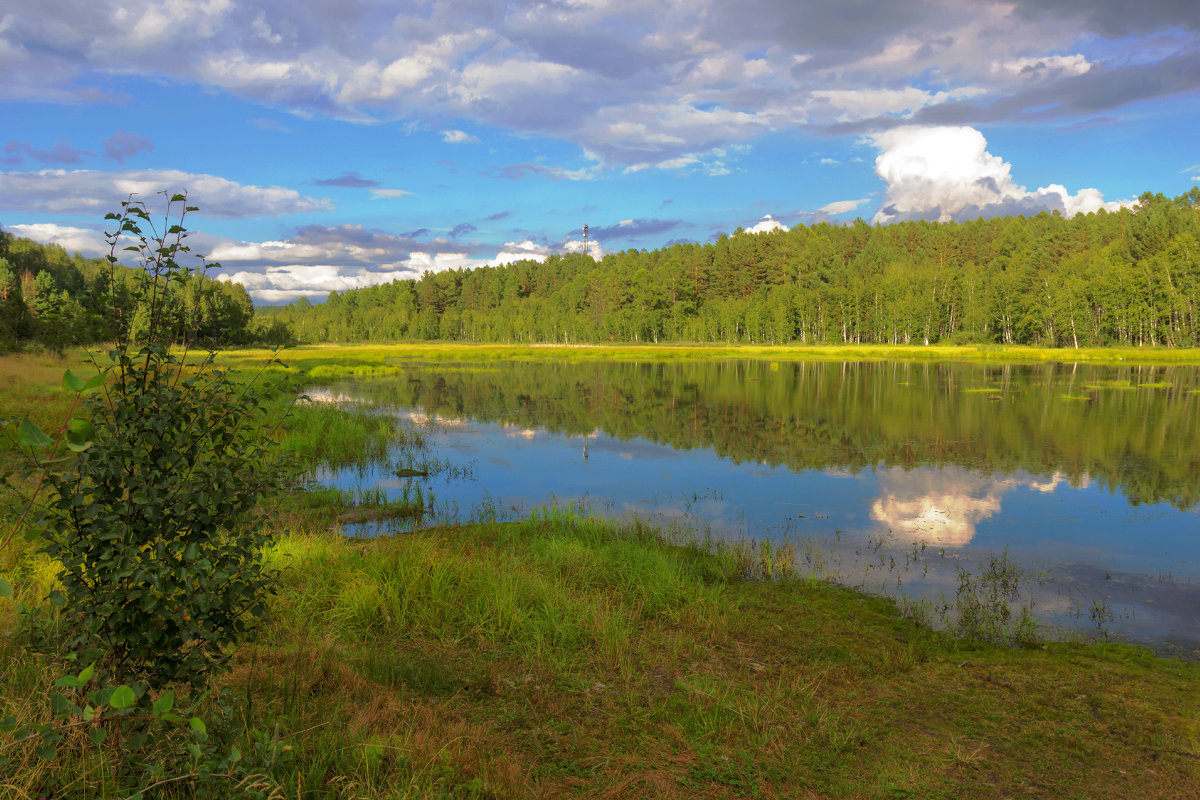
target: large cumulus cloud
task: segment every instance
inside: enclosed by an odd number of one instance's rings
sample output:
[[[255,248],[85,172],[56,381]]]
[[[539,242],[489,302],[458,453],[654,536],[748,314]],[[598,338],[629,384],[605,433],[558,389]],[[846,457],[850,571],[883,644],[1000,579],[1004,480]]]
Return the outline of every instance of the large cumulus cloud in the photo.
[[[1100,192],[1091,187],[1072,194],[1063,185],[1053,184],[1030,191],[1014,182],[1011,165],[988,151],[986,139],[979,131],[968,127],[931,127],[905,126],[875,136],[871,139],[880,151],[875,164],[876,173],[887,184],[885,200],[874,218],[874,222],[885,223],[909,219],[960,220],[1015,214],[1032,215],[1044,210],[1057,211],[1068,216],[1100,210],[1117,210],[1123,203],[1119,201],[1105,202]]]

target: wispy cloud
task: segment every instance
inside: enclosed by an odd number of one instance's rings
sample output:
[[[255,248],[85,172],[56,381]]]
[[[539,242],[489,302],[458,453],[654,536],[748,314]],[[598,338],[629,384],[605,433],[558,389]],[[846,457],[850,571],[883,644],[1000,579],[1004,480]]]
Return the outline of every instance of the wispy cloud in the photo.
[[[289,188],[245,185],[217,176],[173,170],[138,170],[112,171],[55,169],[35,172],[0,172],[0,209],[61,214],[100,215],[117,208],[119,203],[132,195],[151,203],[157,193],[187,191],[190,203],[199,207],[201,214],[212,217],[229,218],[269,217],[330,210],[327,201],[305,196]]]
[[[117,131],[112,137],[103,141],[105,156],[120,163],[124,163],[126,159],[138,154],[154,152],[154,144],[150,139],[122,129]]]
[[[494,176],[509,180],[521,180],[530,176],[544,177],[554,181],[576,181],[591,180],[598,176],[600,170],[598,166],[587,167],[573,170],[533,163],[519,163],[496,168],[491,172]]]
[[[20,163],[24,156],[45,164],[64,164],[69,165],[80,164],[88,153],[74,148],[64,141],[56,142],[52,147],[45,149],[40,149],[27,142],[10,141],[4,146],[5,163]]]
[[[314,180],[313,184],[321,186],[355,188],[367,188],[380,186],[380,182],[375,180],[368,179],[363,177],[356,172],[344,172],[339,176],[332,178]]]
[[[451,129],[442,131],[442,138],[444,142],[457,144],[472,143],[479,143],[480,140],[475,136],[460,130],[455,130]]]
[[[371,194],[374,198],[381,199],[398,199],[410,196],[414,193],[406,190],[391,188],[379,188],[371,190]]]
[[[818,213],[834,216],[850,212],[854,210],[867,201],[864,197],[863,199],[839,201],[832,202],[818,209]]]
[[[604,226],[592,226],[589,230],[589,235],[597,239],[614,240],[629,240],[638,239],[649,236],[658,236],[664,233],[683,227],[687,227],[687,223],[680,219],[626,219],[615,224]]]

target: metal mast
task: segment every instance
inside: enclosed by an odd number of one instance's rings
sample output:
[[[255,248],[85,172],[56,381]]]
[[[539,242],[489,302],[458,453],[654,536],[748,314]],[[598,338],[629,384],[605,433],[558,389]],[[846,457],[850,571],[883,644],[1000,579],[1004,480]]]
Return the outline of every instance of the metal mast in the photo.
[[[588,240],[588,226],[585,222],[582,229],[583,237],[583,250],[585,255],[590,255],[589,245]]]

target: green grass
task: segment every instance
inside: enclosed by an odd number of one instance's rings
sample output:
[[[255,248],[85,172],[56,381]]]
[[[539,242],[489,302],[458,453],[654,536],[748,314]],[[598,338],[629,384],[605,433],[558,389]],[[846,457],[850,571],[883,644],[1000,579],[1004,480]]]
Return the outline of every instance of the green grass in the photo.
[[[233,681],[268,707],[282,695],[294,697],[285,723],[300,731],[333,716],[346,723],[337,730],[317,728],[295,742],[302,752],[322,753],[316,764],[298,764],[288,780],[316,793],[336,774],[358,789],[343,796],[766,797],[940,797],[1187,797],[1200,787],[1200,668],[1117,646],[1052,645],[1030,650],[995,648],[954,640],[903,620],[889,602],[814,581],[745,582],[734,559],[664,543],[649,532],[559,513],[547,519],[437,530],[362,543],[302,533],[282,541],[277,557],[291,565],[268,638],[243,653]]]
[[[295,459],[304,467],[312,468],[319,464],[336,466],[384,460],[391,445],[420,446],[420,434],[410,429],[402,429],[394,416],[364,408],[343,408],[332,404],[299,401],[290,409],[283,425],[283,434],[280,444],[282,451]]]
[[[257,643],[242,646],[226,680],[251,728],[282,736],[294,755],[276,774],[291,797],[880,797],[1191,797],[1200,786],[1200,668],[1119,645],[1051,644],[1026,650],[995,647],[954,639],[903,619],[891,602],[799,576],[780,581],[744,580],[755,571],[752,551],[674,545],[642,526],[622,526],[560,508],[524,521],[436,529],[372,540],[348,540],[320,528],[294,530],[280,539],[270,558],[284,571],[270,622]],[[0,691],[10,708],[32,714],[53,673],[40,658],[7,637],[0,646]],[[7,786],[36,783],[36,759]],[[9,790],[11,797],[34,797],[32,791]]]

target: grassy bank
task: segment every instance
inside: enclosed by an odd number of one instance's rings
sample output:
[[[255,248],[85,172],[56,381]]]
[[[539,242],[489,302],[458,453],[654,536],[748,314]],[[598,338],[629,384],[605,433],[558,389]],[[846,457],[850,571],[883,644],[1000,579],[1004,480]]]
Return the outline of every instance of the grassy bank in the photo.
[[[296,531],[282,538],[271,557],[284,571],[271,622],[260,641],[240,649],[233,672],[226,679],[251,730],[278,732],[292,749],[276,775],[289,797],[401,798],[406,797],[907,797],[1184,798],[1200,789],[1200,666],[1155,659],[1143,651],[1116,645],[1053,645],[1025,650],[977,646],[945,637],[901,619],[890,602],[804,579],[775,582],[744,580],[746,559],[665,544],[650,533],[564,513],[541,519],[435,530],[369,541],[350,541],[326,530]],[[5,638],[0,683],[9,710],[33,714],[53,675],[37,654]],[[6,778],[6,797],[35,797],[36,758]]]
[[[1200,667],[1119,645],[1048,644],[1017,650],[956,639],[904,619],[891,602],[792,574],[757,550],[673,544],[652,531],[560,510],[521,521],[431,529],[370,540],[345,539],[336,524],[348,514],[389,512],[342,492],[313,492],[271,501],[268,518],[279,537],[268,558],[282,570],[268,625],[256,642],[241,646],[222,684],[235,697],[243,753],[268,738],[289,748],[273,768],[283,798],[721,797],[802,798],[1188,798],[1200,795]],[[20,540],[0,554],[0,571],[18,587],[16,599],[0,598],[0,715],[42,720],[62,666],[55,658],[52,609],[40,636],[18,626],[16,602],[40,606],[56,569]],[[350,453],[379,453],[382,440],[405,433],[371,415],[324,405],[302,410],[281,442],[310,464],[329,463]],[[36,798],[48,767],[29,749],[13,748],[14,759],[0,771],[0,797]],[[116,796],[91,782],[88,741],[82,735],[61,745],[58,765],[73,777],[65,797]],[[344,348],[312,360],[301,350],[291,363],[389,367],[389,358],[420,359],[419,349]],[[31,397],[57,408],[62,363],[27,373],[41,383],[13,396],[7,415]],[[160,797],[187,797],[187,791],[164,787]],[[240,352],[230,359],[248,362],[260,354]]]

